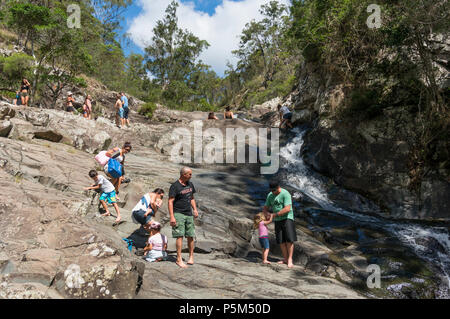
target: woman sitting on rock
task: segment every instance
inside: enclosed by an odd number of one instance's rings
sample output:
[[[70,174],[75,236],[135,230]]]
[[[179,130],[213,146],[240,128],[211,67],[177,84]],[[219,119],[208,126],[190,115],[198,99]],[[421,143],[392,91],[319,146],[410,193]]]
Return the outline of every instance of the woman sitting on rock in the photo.
[[[156,188],[153,192],[151,192],[144,194],[140,201],[134,206],[132,213],[132,219],[134,223],[144,225],[142,226],[146,225],[153,220],[152,219],[155,215],[160,207],[161,207],[164,194],[164,190],[160,188]]]
[[[131,143],[127,142],[125,142],[122,148],[116,147],[107,151],[106,156],[116,159],[122,166],[122,174],[120,177],[116,178],[112,177],[108,172],[108,162],[104,167],[104,171],[111,180],[115,188],[116,192],[116,194],[119,194],[119,189],[121,184],[124,180],[125,171],[124,168],[125,158],[125,154],[130,153],[132,148]]]

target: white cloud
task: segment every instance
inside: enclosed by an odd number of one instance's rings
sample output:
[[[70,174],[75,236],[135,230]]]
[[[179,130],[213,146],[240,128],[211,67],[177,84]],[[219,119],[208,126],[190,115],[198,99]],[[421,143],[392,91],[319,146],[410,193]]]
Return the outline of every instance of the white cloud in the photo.
[[[253,19],[258,20],[261,18],[259,11],[260,6],[271,0],[244,0],[237,2],[228,0],[224,0],[223,3],[215,8],[215,12],[211,16],[203,12],[195,11],[193,2],[186,2],[182,3],[178,0],[180,5],[177,11],[179,26],[192,32],[201,39],[208,41],[210,47],[202,53],[200,57],[204,62],[210,65],[221,76],[225,70],[227,59],[234,65],[237,61],[230,51],[238,49],[239,37],[246,23]],[[138,4],[142,9],[142,13],[129,23],[130,26],[127,32],[130,34],[131,38],[139,47],[144,48],[151,43],[152,32],[157,20],[161,20],[164,16],[164,11],[172,0],[139,0]],[[279,0],[279,2],[289,6],[289,0]]]

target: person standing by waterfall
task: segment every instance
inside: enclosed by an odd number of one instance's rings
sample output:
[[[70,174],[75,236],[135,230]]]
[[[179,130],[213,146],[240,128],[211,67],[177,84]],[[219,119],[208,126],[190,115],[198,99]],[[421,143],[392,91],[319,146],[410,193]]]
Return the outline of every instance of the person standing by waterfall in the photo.
[[[273,219],[275,226],[276,241],[280,246],[284,259],[278,263],[285,264],[290,268],[294,267],[293,260],[294,243],[297,239],[294,221],[294,216],[292,206],[292,199],[290,193],[286,190],[281,188],[278,181],[271,181],[269,187],[271,192],[268,194],[265,205],[263,209],[263,213],[268,213],[271,209],[273,213]]]
[[[194,185],[190,182],[192,175],[192,170],[187,167],[183,167],[180,172],[180,178],[170,186],[168,205],[170,217],[170,224],[172,227],[172,235],[176,240],[177,259],[176,264],[182,268],[188,268],[181,256],[183,237],[187,238],[189,253],[188,265],[194,265],[194,259],[193,255],[194,251],[194,243],[195,231],[194,218],[198,218],[198,213],[194,197],[194,193],[196,192]]]

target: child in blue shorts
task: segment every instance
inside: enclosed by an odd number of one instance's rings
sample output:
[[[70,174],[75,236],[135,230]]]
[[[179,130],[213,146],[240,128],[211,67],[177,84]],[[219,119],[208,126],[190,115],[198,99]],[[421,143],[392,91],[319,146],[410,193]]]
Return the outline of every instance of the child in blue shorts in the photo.
[[[263,259],[262,263],[265,264],[269,264],[271,263],[267,260],[269,251],[269,241],[267,225],[271,223],[272,221],[273,215],[271,214],[267,214],[267,216],[264,212],[260,212],[254,216],[254,229],[259,229],[259,241],[262,248],[262,255]]]
[[[120,223],[121,219],[119,208],[117,204],[116,198],[116,194],[114,186],[110,181],[103,176],[98,174],[96,170],[90,170],[89,175],[96,183],[90,187],[85,188],[85,190],[93,190],[100,189],[101,193],[100,199],[100,203],[101,203],[106,212],[101,216],[109,216],[111,215],[108,208],[106,201],[114,206],[117,214],[117,217],[114,224]]]

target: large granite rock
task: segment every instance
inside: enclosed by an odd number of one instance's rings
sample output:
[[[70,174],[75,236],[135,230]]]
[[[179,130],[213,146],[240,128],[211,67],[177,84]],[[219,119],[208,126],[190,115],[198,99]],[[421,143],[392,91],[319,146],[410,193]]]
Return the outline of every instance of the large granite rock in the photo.
[[[174,127],[163,130],[161,124],[148,125],[136,124],[132,129],[121,131],[101,121],[88,121],[57,111],[16,108],[15,126],[24,129],[0,140],[1,185],[0,226],[1,231],[0,278],[0,298],[140,298],[197,296],[201,298],[244,297],[249,298],[260,297],[274,289],[288,298],[358,298],[362,296],[332,277],[324,278],[317,277],[314,267],[307,267],[330,249],[306,234],[296,247],[296,269],[288,270],[282,266],[263,267],[259,266],[260,250],[252,225],[252,217],[255,211],[255,201],[245,190],[248,180],[256,175],[251,171],[243,173],[225,168],[223,172],[206,168],[195,168],[193,181],[198,189],[197,199],[200,216],[196,221],[196,265],[183,273],[173,262],[175,254],[175,243],[171,233],[166,201],[156,217],[163,225],[162,232],[169,237],[169,262],[152,264],[143,261],[140,255],[148,234],[131,220],[131,211],[144,193],[161,186],[167,193],[170,185],[178,178],[181,165],[170,162],[167,156],[151,149],[148,137],[154,131],[157,137],[166,134]],[[29,138],[33,134],[49,127],[68,138],[67,132],[85,129],[94,136],[106,130],[113,139],[113,146],[125,139],[131,140],[134,146],[133,151],[127,156],[126,171],[132,181],[121,188],[119,205],[124,223],[112,227],[114,217],[101,217],[97,193],[82,190],[92,182],[86,173],[97,166],[92,154],[74,144]],[[139,249],[129,252],[123,238],[134,238]],[[266,282],[254,281],[255,277],[262,276],[261,271],[275,279]],[[275,248],[270,259],[277,261],[281,252]],[[237,281],[249,283],[244,285],[236,285]],[[85,140],[82,134],[71,133],[77,136]],[[274,226],[270,227],[272,242]]]

